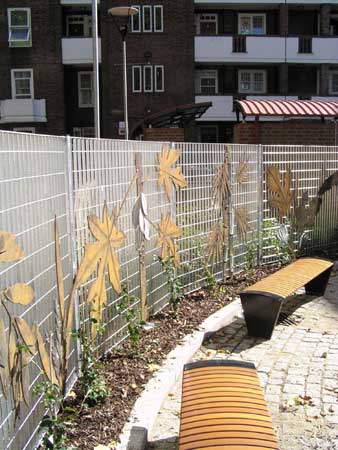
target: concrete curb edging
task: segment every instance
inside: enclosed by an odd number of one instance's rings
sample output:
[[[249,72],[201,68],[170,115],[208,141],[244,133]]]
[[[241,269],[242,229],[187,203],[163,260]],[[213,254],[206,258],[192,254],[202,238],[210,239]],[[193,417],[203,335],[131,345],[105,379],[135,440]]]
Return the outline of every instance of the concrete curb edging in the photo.
[[[184,338],[182,343],[169,353],[161,368],[148,383],[143,392],[136,402],[130,416],[129,420],[125,425],[120,438],[121,442],[117,446],[116,450],[145,450],[147,443],[148,432],[152,430],[158,413],[162,406],[170,391],[182,373],[183,366],[191,360],[193,356],[202,344],[204,339],[213,333],[228,325],[237,317],[242,315],[242,310],[240,300],[236,299],[235,301],[219,310],[207,318],[194,333],[188,335]]]

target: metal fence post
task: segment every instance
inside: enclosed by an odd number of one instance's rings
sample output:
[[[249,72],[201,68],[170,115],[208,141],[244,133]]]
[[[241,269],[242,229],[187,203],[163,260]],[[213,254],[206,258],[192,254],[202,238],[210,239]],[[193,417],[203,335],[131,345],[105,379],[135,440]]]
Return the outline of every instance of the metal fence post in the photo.
[[[257,210],[257,229],[258,239],[257,258],[257,262],[260,267],[262,264],[263,242],[263,233],[264,229],[263,224],[263,177],[264,173],[263,166],[263,147],[260,143],[257,147],[257,201],[258,205]]]
[[[231,146],[227,146],[228,150],[227,154],[228,162],[229,184],[230,189],[228,199],[228,207],[229,215],[228,226],[229,234],[228,238],[229,256],[229,266],[230,276],[232,276],[234,271],[234,225],[235,227],[234,220],[234,213],[232,196],[233,182],[232,157]]]
[[[66,146],[65,150],[66,154],[66,161],[67,167],[66,167],[68,202],[68,221],[70,244],[70,249],[72,272],[72,283],[76,275],[77,267],[76,246],[75,223],[75,215],[73,187],[73,165],[72,152],[73,150],[72,139],[68,134],[66,137]],[[76,330],[80,330],[79,302],[78,292],[77,290],[74,295],[74,321]],[[77,361],[77,372],[80,372],[81,347],[79,338],[76,339]]]

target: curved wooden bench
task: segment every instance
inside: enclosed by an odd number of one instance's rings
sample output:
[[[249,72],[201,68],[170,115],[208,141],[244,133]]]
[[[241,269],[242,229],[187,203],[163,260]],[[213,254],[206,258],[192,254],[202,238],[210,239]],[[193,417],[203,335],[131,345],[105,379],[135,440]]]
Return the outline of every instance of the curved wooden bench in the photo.
[[[283,301],[288,297],[296,292],[300,288],[305,286],[306,293],[313,294],[324,295],[333,265],[332,261],[316,258],[301,258],[275,273],[256,283],[242,292],[240,294],[245,319],[249,335],[259,337],[270,338],[278,319]]]
[[[179,441],[179,450],[222,450],[266,450],[270,449],[278,450],[278,445],[254,364],[237,361],[230,361],[210,360],[184,365],[182,396],[181,417]]]

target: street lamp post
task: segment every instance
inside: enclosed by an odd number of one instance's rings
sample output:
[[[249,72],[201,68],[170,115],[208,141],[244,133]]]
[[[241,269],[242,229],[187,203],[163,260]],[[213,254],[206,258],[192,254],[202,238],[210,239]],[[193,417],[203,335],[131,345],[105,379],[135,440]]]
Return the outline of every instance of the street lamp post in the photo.
[[[127,97],[128,93],[127,80],[127,63],[126,42],[126,38],[128,31],[128,27],[129,17],[133,16],[139,12],[137,8],[133,7],[114,7],[108,10],[108,12],[113,17],[115,26],[116,26],[121,36],[123,45],[123,75],[124,97],[124,110],[125,132],[125,139],[128,140],[129,138],[128,109],[128,101]],[[119,26],[117,22],[117,18],[123,18],[123,23]]]

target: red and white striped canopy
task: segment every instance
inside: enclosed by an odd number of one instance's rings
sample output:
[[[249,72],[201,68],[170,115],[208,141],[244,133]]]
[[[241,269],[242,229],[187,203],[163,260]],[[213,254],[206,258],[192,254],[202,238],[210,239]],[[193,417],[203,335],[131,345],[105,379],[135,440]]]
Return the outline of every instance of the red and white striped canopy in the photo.
[[[306,100],[236,100],[238,110],[245,116],[298,116],[309,117],[313,116],[322,117],[338,117],[338,101],[328,101]]]

